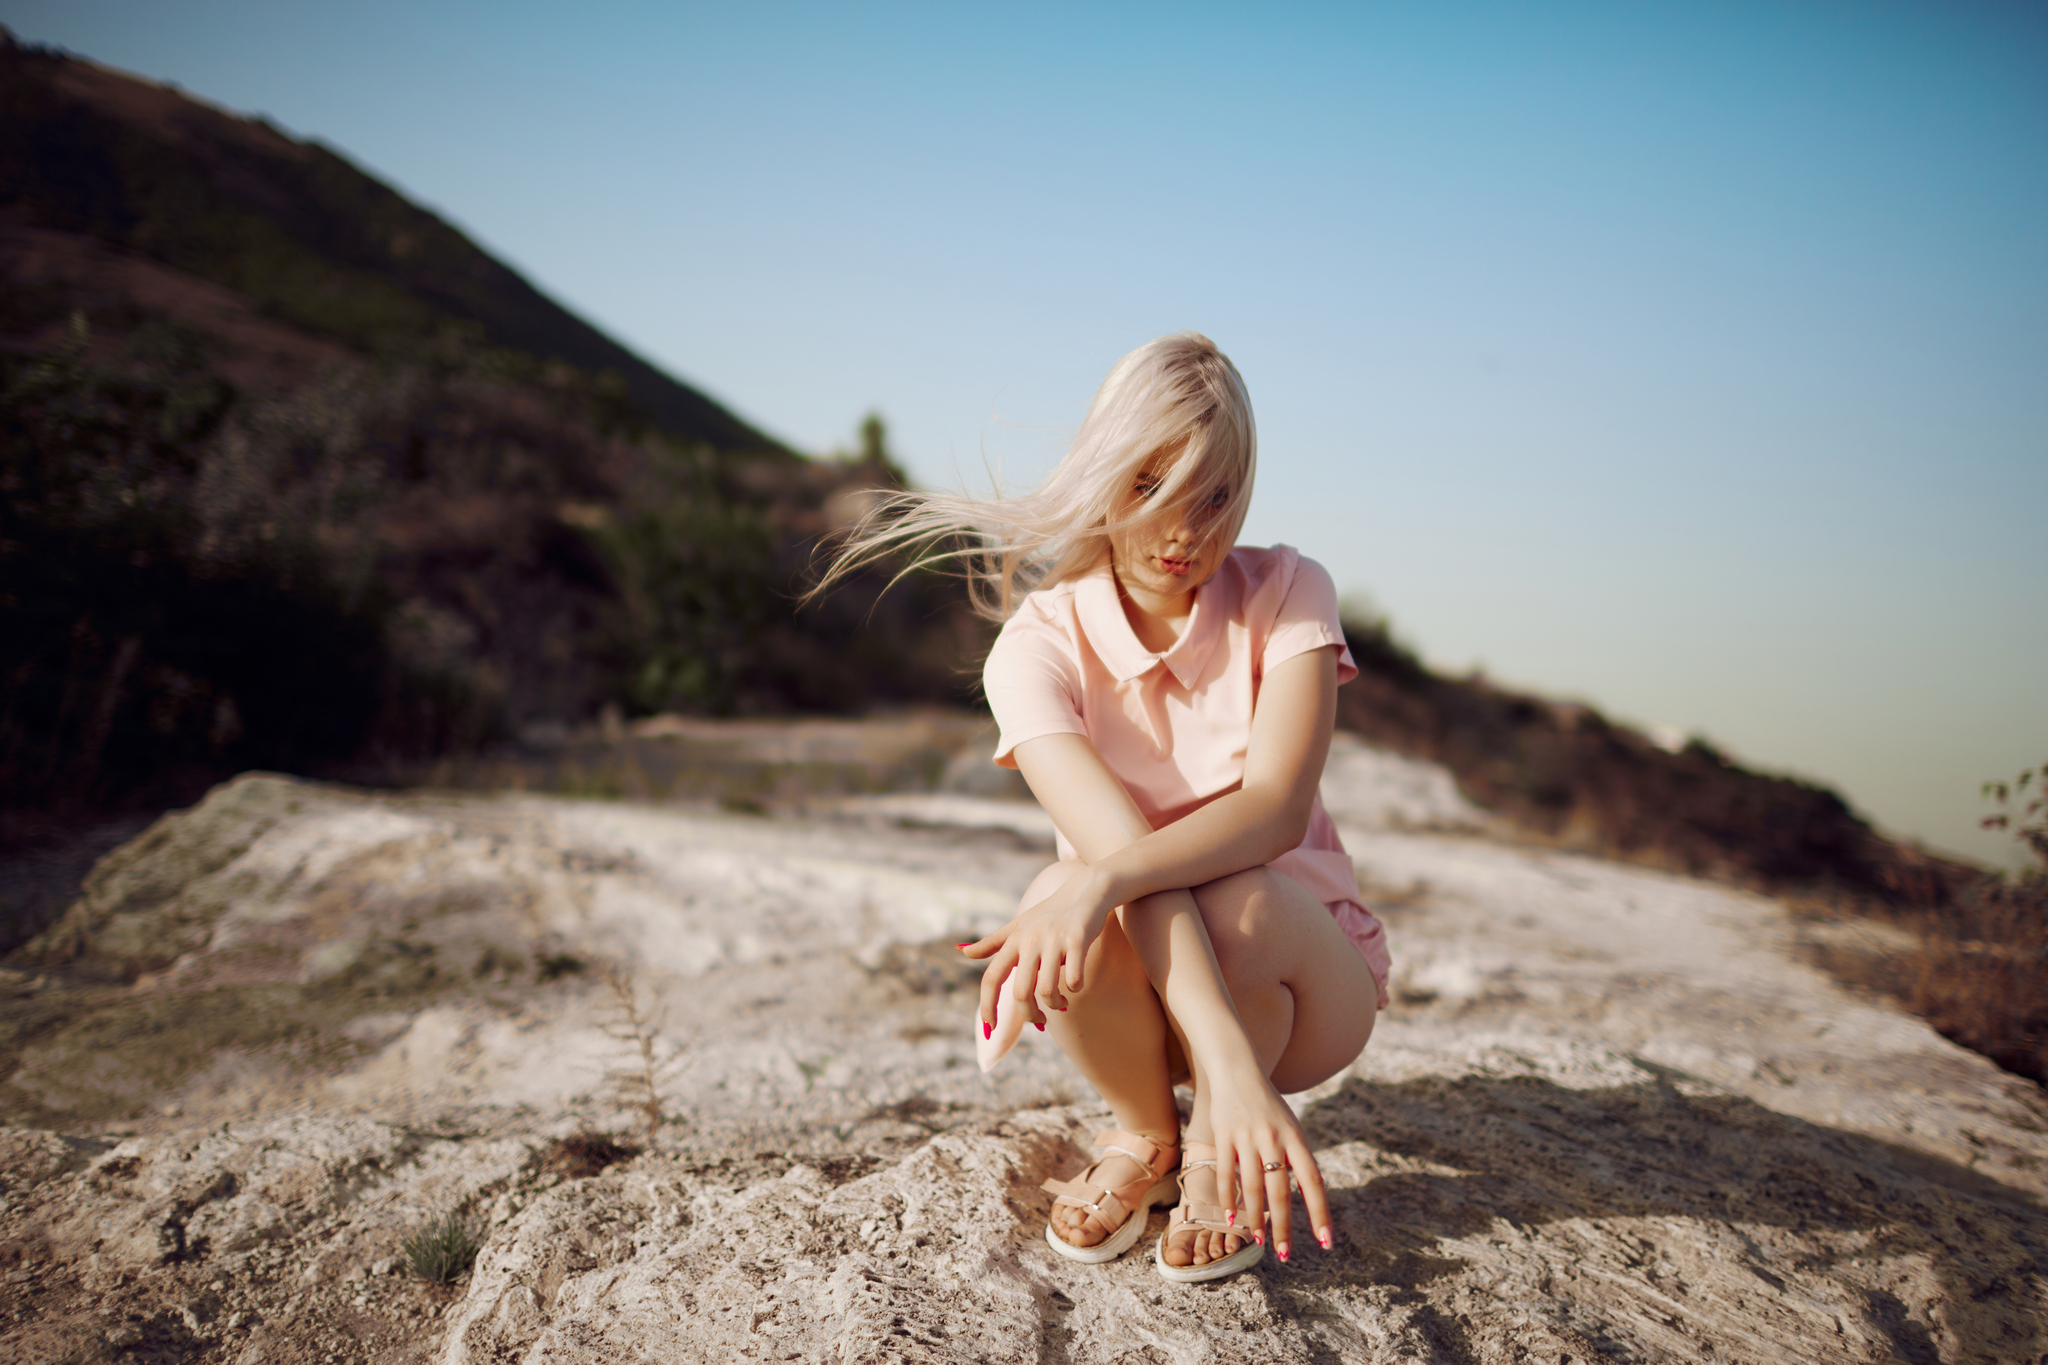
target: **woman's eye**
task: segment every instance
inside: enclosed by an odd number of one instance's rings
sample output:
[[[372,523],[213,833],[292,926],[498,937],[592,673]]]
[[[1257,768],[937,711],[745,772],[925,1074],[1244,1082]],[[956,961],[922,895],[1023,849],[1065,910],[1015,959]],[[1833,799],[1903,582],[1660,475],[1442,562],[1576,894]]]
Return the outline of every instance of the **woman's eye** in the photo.
[[[1135,486],[1135,490],[1141,498],[1149,499],[1157,492],[1160,485],[1157,481],[1146,479],[1140,479]]]
[[[1228,488],[1218,488],[1210,499],[1209,506],[1211,510],[1220,510],[1228,500]]]

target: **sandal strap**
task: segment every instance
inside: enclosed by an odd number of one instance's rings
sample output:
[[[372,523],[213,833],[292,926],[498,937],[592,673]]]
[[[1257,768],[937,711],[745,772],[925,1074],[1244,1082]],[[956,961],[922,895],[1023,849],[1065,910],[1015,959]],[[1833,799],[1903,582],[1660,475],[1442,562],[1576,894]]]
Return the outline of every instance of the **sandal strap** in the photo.
[[[1134,1199],[1162,1179],[1177,1155],[1176,1147],[1164,1147],[1138,1134],[1113,1129],[1097,1134],[1093,1144],[1105,1153],[1085,1169],[1078,1178],[1069,1180],[1047,1179],[1040,1187],[1055,1196],[1055,1204],[1069,1204],[1088,1209],[1106,1233],[1115,1230],[1131,1215],[1132,1207],[1122,1192],[1129,1191]],[[1145,1169],[1143,1174],[1116,1187],[1098,1184],[1095,1173],[1111,1155],[1122,1155]]]
[[[1048,1180],[1042,1183],[1041,1188],[1055,1195],[1055,1204],[1072,1204],[1089,1210],[1103,1220],[1107,1228],[1118,1226],[1131,1210],[1113,1189],[1093,1187],[1080,1180],[1065,1181]]]
[[[1205,1167],[1215,1169],[1218,1162],[1213,1158],[1214,1148],[1206,1144],[1188,1143],[1185,1151],[1205,1150],[1211,1153],[1211,1157],[1189,1161],[1184,1160],[1178,1176],[1181,1194],[1180,1202],[1173,1212],[1167,1235],[1170,1238],[1185,1228],[1200,1228],[1242,1236],[1249,1236],[1249,1220],[1242,1224],[1234,1224],[1223,1221],[1234,1211],[1218,1204],[1195,1200],[1186,1189],[1186,1178],[1190,1172]]]
[[[1122,1130],[1110,1129],[1097,1134],[1093,1141],[1096,1147],[1106,1152],[1124,1155],[1137,1162],[1151,1172],[1155,1180],[1162,1177],[1172,1164],[1170,1158],[1177,1154],[1179,1148],[1171,1146],[1163,1147],[1141,1135]]]

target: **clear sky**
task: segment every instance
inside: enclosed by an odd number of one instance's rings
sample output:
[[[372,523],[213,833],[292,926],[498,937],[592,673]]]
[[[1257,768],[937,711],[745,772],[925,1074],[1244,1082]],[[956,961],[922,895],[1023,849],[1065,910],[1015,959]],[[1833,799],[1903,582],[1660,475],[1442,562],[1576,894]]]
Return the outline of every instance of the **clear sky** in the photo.
[[[1246,374],[1261,423],[1261,483],[1246,538],[1299,544],[1435,664],[1594,703],[1616,717],[1704,734],[1752,765],[1827,781],[1887,829],[2003,860],[2007,841],[1977,831],[1980,782],[2048,759],[2048,7],[2014,3],[1202,5],[780,5],[0,0],[0,18],[26,40],[56,43],[324,140],[453,220],[569,306],[802,449],[849,445],[861,414],[879,409],[912,473],[928,485],[980,479],[985,456],[1022,481],[1048,469],[1112,359],[1157,333],[1193,326],[1214,336]]]

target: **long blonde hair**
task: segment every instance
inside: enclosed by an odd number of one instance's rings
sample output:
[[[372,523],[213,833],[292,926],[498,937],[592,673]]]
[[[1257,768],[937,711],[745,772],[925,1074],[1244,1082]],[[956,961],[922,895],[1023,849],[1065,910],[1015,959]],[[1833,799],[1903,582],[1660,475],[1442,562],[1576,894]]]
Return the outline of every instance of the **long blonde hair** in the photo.
[[[813,596],[859,568],[908,549],[912,556],[897,576],[925,566],[953,563],[965,572],[975,610],[992,620],[1007,620],[1025,594],[1089,571],[1109,552],[1111,536],[1139,530],[1167,516],[1185,516],[1228,549],[1242,528],[1256,469],[1256,432],[1248,392],[1235,366],[1207,337],[1189,330],[1156,339],[1120,358],[1102,384],[1066,456],[1041,485],[1015,496],[978,499],[962,493],[897,492],[878,499],[843,537]],[[1125,495],[1156,454],[1173,453],[1153,496],[1128,512],[1120,510]]]

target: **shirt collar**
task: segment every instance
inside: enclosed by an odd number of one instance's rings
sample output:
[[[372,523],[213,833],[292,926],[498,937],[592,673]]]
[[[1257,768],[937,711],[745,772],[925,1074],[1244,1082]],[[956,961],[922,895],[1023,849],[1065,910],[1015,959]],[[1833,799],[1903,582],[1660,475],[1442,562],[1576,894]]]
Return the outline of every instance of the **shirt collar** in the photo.
[[[1076,614],[1093,650],[1118,682],[1128,682],[1163,662],[1182,686],[1191,689],[1201,676],[1222,634],[1224,621],[1230,616],[1236,582],[1228,559],[1215,576],[1198,591],[1189,621],[1173,646],[1163,653],[1148,651],[1138,639],[1123,610],[1108,557],[1075,583]]]

